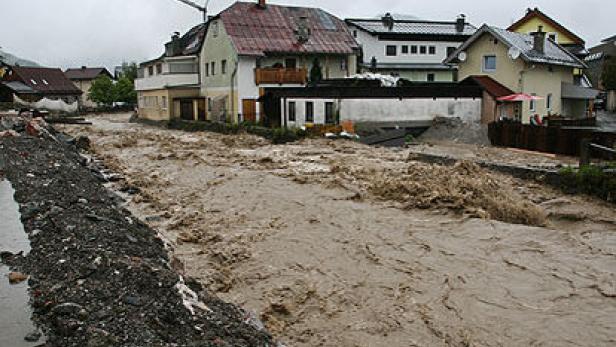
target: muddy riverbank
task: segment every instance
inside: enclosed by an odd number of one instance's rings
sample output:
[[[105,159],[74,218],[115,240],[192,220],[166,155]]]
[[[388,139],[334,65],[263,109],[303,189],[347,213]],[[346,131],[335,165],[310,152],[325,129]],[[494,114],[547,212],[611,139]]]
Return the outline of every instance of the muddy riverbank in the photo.
[[[92,117],[93,127],[65,127],[72,135],[88,135],[93,142],[92,153],[125,178],[112,186],[127,193],[128,208],[173,243],[175,255],[185,263],[185,271],[221,297],[257,313],[274,334],[292,346],[577,346],[581,345],[608,346],[616,343],[616,244],[616,214],[612,206],[590,198],[566,195],[537,183],[490,172],[467,163],[450,168],[413,161],[412,150],[372,148],[348,141],[306,140],[293,145],[275,146],[260,138],[246,135],[230,136],[207,133],[186,133],[127,123],[127,116]],[[496,151],[489,150],[495,158],[507,158]]]
[[[2,176],[11,182],[15,190],[15,199],[20,205],[21,219],[33,249],[27,254],[2,253],[4,264],[29,276],[31,303],[34,310],[33,319],[49,339],[45,346],[61,347],[76,346],[274,346],[269,334],[245,323],[251,317],[236,307],[221,301],[204,290],[201,285],[188,276],[184,277],[181,262],[169,258],[165,244],[155,232],[120,205],[123,201],[104,187],[99,174],[94,174],[74,147],[66,144],[43,127],[15,126],[20,136],[0,137],[0,157]]]

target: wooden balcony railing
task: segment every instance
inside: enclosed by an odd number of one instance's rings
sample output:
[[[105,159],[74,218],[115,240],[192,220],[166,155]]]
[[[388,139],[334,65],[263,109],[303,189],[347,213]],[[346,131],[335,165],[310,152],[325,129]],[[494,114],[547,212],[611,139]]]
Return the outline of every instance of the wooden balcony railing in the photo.
[[[255,81],[257,85],[264,84],[305,84],[307,81],[307,69],[301,68],[297,69],[279,68],[255,68]]]

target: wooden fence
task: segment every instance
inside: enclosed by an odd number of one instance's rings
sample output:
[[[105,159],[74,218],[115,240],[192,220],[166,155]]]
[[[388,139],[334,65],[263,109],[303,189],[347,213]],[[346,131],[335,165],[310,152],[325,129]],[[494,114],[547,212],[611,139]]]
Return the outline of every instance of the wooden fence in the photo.
[[[536,126],[510,122],[494,122],[489,124],[488,133],[491,143],[495,146],[518,148],[528,150],[563,155],[576,156],[580,155],[581,140],[588,139],[593,143],[613,149],[616,142],[616,133],[612,133],[599,131],[593,128],[554,126]]]

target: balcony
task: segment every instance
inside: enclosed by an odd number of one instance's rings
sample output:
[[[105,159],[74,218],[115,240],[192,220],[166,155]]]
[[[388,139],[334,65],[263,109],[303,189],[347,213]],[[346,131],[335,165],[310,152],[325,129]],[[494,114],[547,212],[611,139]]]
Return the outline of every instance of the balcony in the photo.
[[[143,91],[161,89],[172,87],[193,87],[199,85],[199,74],[195,73],[182,73],[178,74],[162,74],[135,79],[135,89],[138,91]]]
[[[257,85],[266,84],[306,84],[307,80],[307,69],[301,68],[297,69],[281,68],[255,68],[255,81]]]

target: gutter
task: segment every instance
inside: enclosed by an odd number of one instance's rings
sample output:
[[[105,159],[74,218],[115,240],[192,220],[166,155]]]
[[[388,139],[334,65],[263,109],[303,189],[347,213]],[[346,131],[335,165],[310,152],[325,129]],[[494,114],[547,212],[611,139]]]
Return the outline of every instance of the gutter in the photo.
[[[237,75],[238,69],[238,62],[236,59],[235,64],[235,66],[230,80],[231,98],[231,111],[232,117],[235,117],[236,112],[235,111],[234,107],[235,93],[234,82]],[[239,99],[238,101],[238,107],[239,105]],[[238,122],[239,124],[239,120],[238,118]]]

